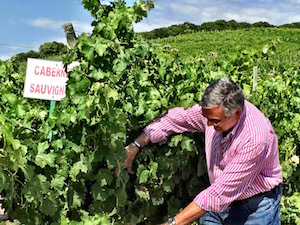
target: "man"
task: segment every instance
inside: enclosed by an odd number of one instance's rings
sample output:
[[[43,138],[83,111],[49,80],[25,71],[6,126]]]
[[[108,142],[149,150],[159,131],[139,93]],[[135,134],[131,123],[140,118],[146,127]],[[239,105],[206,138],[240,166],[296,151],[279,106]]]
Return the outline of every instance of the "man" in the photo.
[[[204,92],[200,103],[188,109],[178,108],[170,109],[166,115],[156,119],[144,128],[144,132],[132,143],[125,147],[127,158],[122,166],[132,173],[132,163],[137,153],[150,141],[154,143],[163,143],[167,141],[167,136],[173,133],[194,132],[205,132],[205,148],[208,174],[210,182],[210,186],[198,194],[191,203],[173,218],[170,218],[166,224],[174,224],[178,225],[190,223],[200,217],[200,224],[207,225],[223,224],[254,225],[280,225],[280,211],[279,207],[281,195],[281,189],[279,185],[282,181],[281,168],[279,163],[278,140],[270,122],[256,107],[246,100],[240,87],[229,78],[222,78],[210,84]]]

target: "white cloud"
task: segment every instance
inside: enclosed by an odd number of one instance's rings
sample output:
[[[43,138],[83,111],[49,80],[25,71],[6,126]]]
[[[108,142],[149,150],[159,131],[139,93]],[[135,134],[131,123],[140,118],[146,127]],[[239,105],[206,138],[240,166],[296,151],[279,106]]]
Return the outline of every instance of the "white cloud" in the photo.
[[[93,28],[89,22],[75,21],[71,21],[72,24],[76,34],[77,36],[80,35],[76,33],[76,31],[79,33],[83,33],[81,32],[88,33],[92,33],[93,29]]]
[[[11,55],[0,55],[0,60],[5,61],[11,58]]]
[[[65,22],[61,21],[51,20],[51,19],[40,17],[41,18],[30,19],[26,21],[25,22],[30,25],[36,27],[44,29],[51,29],[53,30],[62,29],[62,24]]]
[[[134,31],[137,32],[144,32],[149,31],[154,29],[162,27],[160,26],[162,25],[155,24],[151,24],[151,25],[144,22],[141,22],[137,24],[134,24]]]
[[[181,21],[174,19],[170,19],[162,17],[163,18],[152,18],[148,20],[149,19],[144,19],[140,22],[136,24],[134,24],[134,31],[137,32],[144,32],[153,30],[159,28],[163,27],[167,27],[173,25],[182,23]]]
[[[200,13],[203,10],[195,6],[191,5],[187,5],[172,3],[171,5],[170,3],[170,8],[175,12],[181,14],[179,13],[190,15],[196,15]]]
[[[199,25],[204,22],[213,21],[220,19],[223,19],[223,16],[221,16],[222,14],[222,10],[219,9],[214,7],[205,7],[207,8],[203,8],[203,9],[199,16],[200,16],[199,20],[201,20],[196,24]]]
[[[49,42],[53,42],[54,41],[59,43],[63,43],[63,44],[67,45],[67,42],[66,37],[58,37],[53,40],[49,40]]]
[[[284,0],[282,1],[288,4],[300,4],[300,0]]]
[[[61,30],[62,29],[62,25],[68,22],[71,22],[76,33],[77,30],[80,33],[91,33],[93,29],[93,28],[90,23],[91,22],[75,21],[77,20],[71,21],[53,20],[46,18],[37,18],[33,19],[27,20],[24,22],[32,26],[43,29],[57,30]]]
[[[258,12],[261,10],[253,9],[243,9],[245,10],[241,10],[239,13],[233,12],[226,12],[223,14],[225,20],[234,20],[238,22],[245,22],[252,23],[260,21],[267,21],[266,14],[264,13]]]
[[[291,23],[298,22],[300,21],[300,15],[296,15],[289,17],[289,18],[287,22],[287,23]]]
[[[30,51],[30,48],[26,48],[19,46],[7,46],[8,51],[7,49],[5,52],[5,54],[1,54],[0,57],[1,60],[7,60],[11,58],[13,56],[22,52],[25,52],[23,53]]]

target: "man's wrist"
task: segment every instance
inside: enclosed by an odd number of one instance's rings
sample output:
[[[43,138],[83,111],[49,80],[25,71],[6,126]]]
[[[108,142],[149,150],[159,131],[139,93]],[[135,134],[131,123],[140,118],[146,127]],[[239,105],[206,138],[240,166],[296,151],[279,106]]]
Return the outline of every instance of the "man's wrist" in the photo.
[[[134,140],[133,143],[140,151],[141,148],[141,144],[136,140]]]
[[[176,222],[174,217],[172,217],[168,219],[168,225],[176,225]]]

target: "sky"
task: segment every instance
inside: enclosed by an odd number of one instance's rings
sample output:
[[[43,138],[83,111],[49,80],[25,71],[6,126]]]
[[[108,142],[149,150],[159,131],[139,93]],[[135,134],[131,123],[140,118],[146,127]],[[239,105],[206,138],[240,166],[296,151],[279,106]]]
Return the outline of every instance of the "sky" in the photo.
[[[41,45],[47,42],[57,41],[66,44],[65,34],[62,25],[67,22],[72,22],[76,35],[83,33],[91,33],[92,29],[91,23],[94,20],[89,13],[83,6],[80,0],[0,0],[0,60],[6,60],[19,53],[25,53],[31,50],[37,51]],[[155,8],[148,13],[148,18],[133,26],[136,32],[147,31],[162,27],[189,22],[199,26],[203,23],[221,19],[226,21],[233,20],[240,22],[256,23],[260,21],[267,22],[273,25],[279,25],[296,22],[300,22],[300,0],[160,0],[155,4]],[[126,0],[127,5],[132,5],[135,0]]]

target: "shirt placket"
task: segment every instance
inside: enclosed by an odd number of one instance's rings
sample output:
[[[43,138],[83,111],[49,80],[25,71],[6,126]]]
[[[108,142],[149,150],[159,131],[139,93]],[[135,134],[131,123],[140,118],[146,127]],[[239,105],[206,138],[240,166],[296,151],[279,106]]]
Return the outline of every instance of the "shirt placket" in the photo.
[[[223,159],[223,155],[226,150],[226,147],[228,144],[229,139],[228,136],[224,138],[223,139],[221,135],[220,137],[220,142],[216,149],[215,154],[215,160],[216,158],[215,165],[215,173],[216,177],[219,177],[221,175],[224,168],[220,164],[221,160]]]
[[[217,142],[219,142],[216,146],[216,148],[214,152],[214,177],[216,178],[220,176],[222,172],[220,169],[220,162],[222,158],[222,147],[221,143],[222,141],[221,136],[219,137],[218,138]]]

